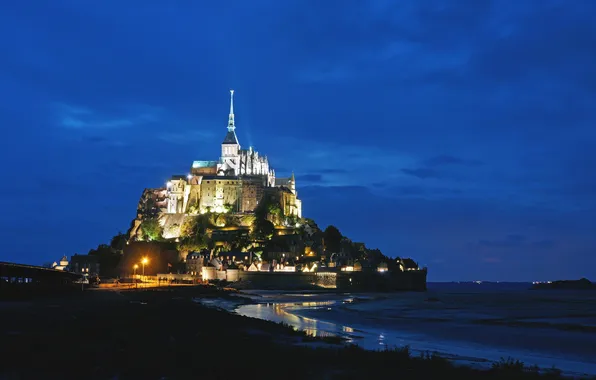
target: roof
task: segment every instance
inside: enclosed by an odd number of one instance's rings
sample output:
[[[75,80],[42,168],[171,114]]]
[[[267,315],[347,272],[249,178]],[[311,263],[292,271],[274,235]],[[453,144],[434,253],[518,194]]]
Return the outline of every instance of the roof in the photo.
[[[228,131],[224,139],[222,144],[239,144],[238,141],[237,137],[234,131],[232,130],[233,131]]]
[[[282,178],[276,177],[275,180],[275,184],[276,186],[280,186],[287,185],[289,183],[290,179],[288,178]]]
[[[205,175],[207,176],[203,176],[203,181],[208,180],[237,180],[240,178],[237,176],[230,176],[212,175]]]
[[[203,161],[199,160],[197,161],[193,161],[192,168],[215,167],[216,166],[217,166],[218,161]]]

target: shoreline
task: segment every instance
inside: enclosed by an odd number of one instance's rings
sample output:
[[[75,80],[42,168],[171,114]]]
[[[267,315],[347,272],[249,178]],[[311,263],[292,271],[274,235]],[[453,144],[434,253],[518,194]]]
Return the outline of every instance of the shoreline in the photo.
[[[352,346],[344,347],[331,339],[310,338],[285,325],[216,310],[197,304],[194,299],[224,299],[237,296],[229,292],[201,286],[138,290],[94,290],[67,297],[0,304],[0,334],[3,343],[0,347],[0,378],[38,378],[157,379],[161,378],[178,379],[203,377],[234,378],[251,373],[247,368],[258,368],[260,378],[325,379],[382,376],[388,373],[405,378],[442,378],[448,375],[462,379],[517,377],[522,378],[536,378],[541,376],[512,362],[503,362],[494,369],[484,370],[455,366],[446,359],[430,354],[415,356],[406,348],[382,351],[368,351]]]
[[[266,320],[287,323],[310,334],[339,337],[348,343],[356,344],[368,350],[377,350],[386,348],[397,349],[409,345],[412,352],[419,354],[433,352],[442,357],[447,358],[457,365],[472,366],[476,368],[486,369],[503,357],[511,356],[527,363],[535,363],[544,369],[549,369],[554,365],[562,370],[565,375],[578,377],[596,373],[596,367],[587,360],[567,355],[562,356],[544,351],[536,351],[521,347],[506,347],[494,346],[489,343],[481,343],[469,341],[456,341],[426,334],[423,325],[428,322],[445,323],[441,318],[434,318],[421,319],[412,325],[421,325],[414,328],[400,325],[403,321],[387,321],[378,316],[372,317],[380,327],[371,327],[371,321],[364,325],[354,314],[353,305],[368,307],[366,303],[383,301],[391,298],[385,293],[372,293],[364,294],[354,293],[328,294],[328,299],[321,294],[304,294],[305,298],[283,291],[277,293],[277,300],[267,297],[276,293],[267,290],[265,298],[251,293],[250,302],[240,302],[236,305],[228,304],[224,308],[228,311],[251,317],[257,316]]]

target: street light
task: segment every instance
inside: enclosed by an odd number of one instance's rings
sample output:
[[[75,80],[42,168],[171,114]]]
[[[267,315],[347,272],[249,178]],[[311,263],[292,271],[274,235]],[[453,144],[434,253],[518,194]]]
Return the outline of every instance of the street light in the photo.
[[[134,271],[133,280],[134,278],[135,288],[138,286],[136,279],[136,271],[138,268],[138,264],[134,264],[133,269]]]
[[[142,269],[143,271],[143,281],[145,281],[145,266],[148,262],[148,259],[145,257],[144,257],[141,262],[143,267]]]

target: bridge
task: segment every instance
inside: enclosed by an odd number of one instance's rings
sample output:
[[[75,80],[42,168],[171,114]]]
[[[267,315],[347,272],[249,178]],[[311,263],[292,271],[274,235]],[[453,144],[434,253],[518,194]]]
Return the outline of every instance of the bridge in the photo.
[[[0,299],[19,299],[40,296],[53,295],[81,288],[74,282],[81,278],[79,274],[36,266],[6,262],[0,262]]]

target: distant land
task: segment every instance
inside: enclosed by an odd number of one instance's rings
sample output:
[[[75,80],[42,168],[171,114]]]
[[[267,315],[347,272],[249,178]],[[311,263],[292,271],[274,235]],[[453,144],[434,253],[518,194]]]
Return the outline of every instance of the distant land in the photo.
[[[552,289],[555,290],[596,290],[596,284],[585,278],[577,280],[562,280],[543,282],[534,282],[531,289],[542,290]]]

